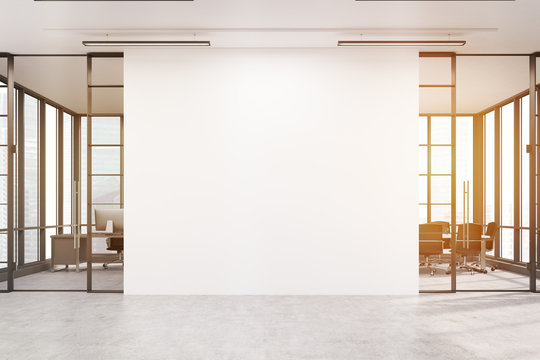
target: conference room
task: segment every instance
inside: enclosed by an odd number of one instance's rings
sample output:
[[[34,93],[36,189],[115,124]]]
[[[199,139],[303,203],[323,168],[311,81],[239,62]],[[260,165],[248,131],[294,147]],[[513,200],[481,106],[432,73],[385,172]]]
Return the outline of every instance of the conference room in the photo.
[[[534,235],[530,230],[536,222],[530,221],[537,202],[536,176],[529,171],[535,150],[528,145],[537,130],[531,123],[537,113],[539,76],[530,80],[538,63],[536,56],[514,55],[421,54],[420,65],[419,172],[419,288],[421,292],[470,291],[536,291],[535,261],[538,247]]]

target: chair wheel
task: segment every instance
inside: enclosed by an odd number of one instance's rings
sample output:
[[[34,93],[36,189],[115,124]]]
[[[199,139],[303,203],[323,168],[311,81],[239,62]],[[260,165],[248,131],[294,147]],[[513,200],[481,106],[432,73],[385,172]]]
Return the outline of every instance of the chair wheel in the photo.
[[[496,269],[496,267],[492,266],[491,269],[491,271],[495,271]]]
[[[103,266],[103,268],[108,269],[108,265],[104,263]]]
[[[488,272],[488,271],[484,269],[483,272],[485,274],[489,273]]]

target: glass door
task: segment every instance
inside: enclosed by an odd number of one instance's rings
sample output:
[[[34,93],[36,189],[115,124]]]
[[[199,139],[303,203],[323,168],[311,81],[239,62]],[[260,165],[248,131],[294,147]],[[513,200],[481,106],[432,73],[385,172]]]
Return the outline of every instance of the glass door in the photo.
[[[458,204],[457,209],[458,230],[456,248],[457,265],[456,274],[456,291],[529,291],[529,282],[526,254],[528,247],[524,237],[528,239],[529,155],[526,150],[529,143],[529,121],[527,107],[528,58],[517,56],[489,56],[457,57],[457,108],[458,116],[456,149],[457,155]],[[473,205],[469,209],[469,217],[463,216],[461,198]],[[464,194],[463,181],[469,181],[469,191]],[[467,114],[460,125],[460,114]]]
[[[124,265],[123,210],[124,206],[123,191],[123,178],[124,174],[123,163],[123,57],[105,56],[88,56],[88,116],[84,118],[81,124],[82,162],[82,179],[86,179],[82,184],[83,191],[82,202],[86,204],[81,216],[91,225],[83,229],[89,240],[88,251],[91,256],[88,277],[88,291],[109,292],[123,292]]]

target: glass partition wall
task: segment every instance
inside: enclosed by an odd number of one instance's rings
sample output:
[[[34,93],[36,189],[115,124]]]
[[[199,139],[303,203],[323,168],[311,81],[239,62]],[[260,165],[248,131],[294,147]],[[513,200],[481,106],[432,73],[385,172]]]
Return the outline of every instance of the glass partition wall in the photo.
[[[7,81],[0,81],[0,230],[0,291],[8,291],[7,280],[8,250],[8,240],[7,225],[8,201],[7,197],[8,190],[7,186],[8,170],[8,120],[8,88]],[[7,58],[0,58],[0,72],[7,74]]]
[[[93,219],[94,208],[105,207],[123,208],[123,110],[121,96],[98,95],[93,117],[87,116],[87,57],[50,58],[49,57],[13,57],[11,78],[13,85],[13,152],[8,152],[8,75],[6,58],[0,57],[0,164],[0,291],[93,291],[116,292],[123,290],[123,253],[109,250],[105,238],[95,239],[87,252],[86,225],[88,183],[95,193],[90,204]],[[122,58],[115,55],[115,65],[101,63],[97,66],[98,78],[96,89],[107,80],[119,81],[114,90],[122,90]],[[13,156],[12,180],[13,241],[11,271],[8,271],[10,249],[8,211],[9,156]],[[50,97],[45,97],[38,91],[45,83],[56,83],[55,87],[42,87]],[[93,136],[94,143],[86,141]],[[36,82],[36,70],[40,74]],[[89,117],[93,123],[89,129]],[[35,85],[28,88],[22,84]],[[63,76],[69,71],[71,76]],[[69,108],[61,103],[74,107]]]
[[[449,75],[450,63],[446,56],[438,54],[420,61],[419,174],[419,193],[420,224],[442,223],[452,225],[451,215],[455,210],[456,247],[448,243],[449,234],[443,234],[443,251],[432,249],[427,258],[423,256],[422,229],[420,225],[420,291],[524,291],[535,290],[531,283],[530,242],[530,198],[537,199],[530,189],[530,149],[527,144],[535,143],[530,131],[530,69],[529,56],[456,56],[455,73]],[[455,80],[455,112],[449,111],[452,104],[445,99],[437,98],[434,90],[446,89],[452,76]],[[452,175],[455,175],[455,201],[452,201]],[[451,266],[453,252],[455,256],[455,273]],[[487,229],[490,222],[496,231],[492,233]],[[538,247],[533,233],[533,244]],[[536,199],[532,209],[536,212]],[[437,233],[435,239],[442,238]],[[532,265],[536,266],[536,256]]]

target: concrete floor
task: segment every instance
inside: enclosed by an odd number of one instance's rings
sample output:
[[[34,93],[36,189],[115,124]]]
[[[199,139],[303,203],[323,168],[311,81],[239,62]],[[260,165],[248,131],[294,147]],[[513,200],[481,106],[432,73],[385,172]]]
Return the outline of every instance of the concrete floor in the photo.
[[[81,271],[77,273],[74,266],[70,266],[68,270],[62,270],[54,272],[44,271],[14,279],[14,289],[19,290],[86,290],[87,284],[86,264],[81,266]],[[110,264],[108,269],[104,269],[102,264],[94,264],[92,274],[92,284],[93,290],[123,290],[123,268],[121,264]],[[58,269],[63,268],[58,266]]]
[[[300,359],[534,359],[540,358],[540,295],[523,293],[483,293],[427,294],[405,297],[364,296],[360,297],[325,296],[205,296],[133,296],[113,294],[55,293],[0,293],[0,359],[273,359],[277,360]]]
[[[458,290],[529,290],[529,276],[498,269],[494,271],[490,271],[486,274],[474,272],[472,273],[458,269],[456,276],[456,285]],[[444,273],[448,265],[439,265],[434,276],[430,276],[428,268],[420,268],[419,273],[419,290],[450,290],[451,286],[451,276]]]

